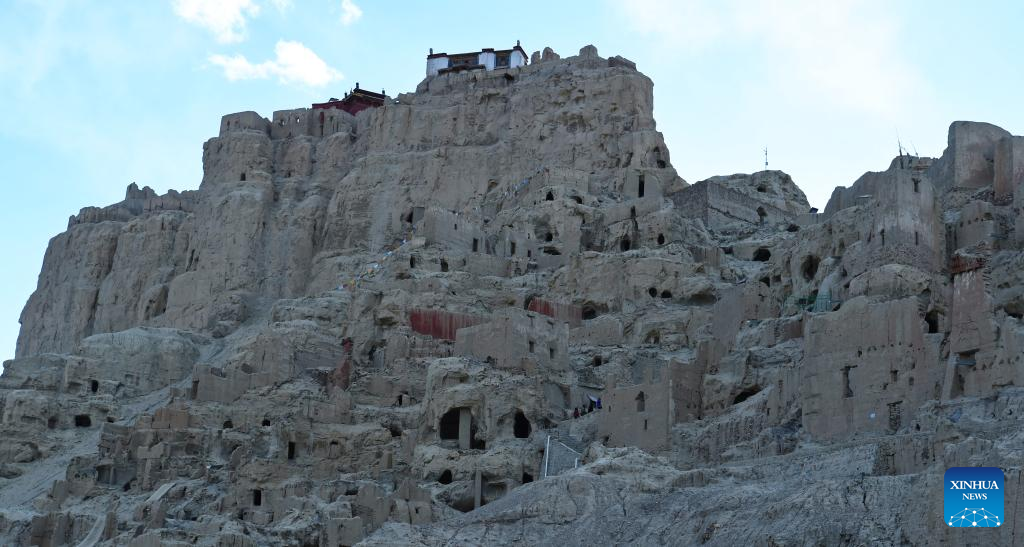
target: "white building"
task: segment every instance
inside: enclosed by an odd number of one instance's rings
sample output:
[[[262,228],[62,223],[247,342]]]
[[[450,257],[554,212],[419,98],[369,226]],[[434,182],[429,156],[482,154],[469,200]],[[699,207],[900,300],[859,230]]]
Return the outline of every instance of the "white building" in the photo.
[[[527,64],[527,55],[518,42],[513,48],[504,50],[496,50],[492,48],[486,48],[478,52],[454,54],[436,53],[431,49],[427,59],[427,77],[455,71],[479,69],[490,70],[523,66]]]

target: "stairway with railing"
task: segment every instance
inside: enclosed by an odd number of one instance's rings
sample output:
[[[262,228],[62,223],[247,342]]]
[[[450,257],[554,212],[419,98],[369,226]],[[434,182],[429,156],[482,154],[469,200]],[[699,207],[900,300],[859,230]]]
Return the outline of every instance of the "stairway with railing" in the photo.
[[[542,478],[545,478],[558,475],[570,470],[577,468],[582,457],[581,451],[576,449],[561,441],[548,435],[545,446],[545,450],[542,473]]]

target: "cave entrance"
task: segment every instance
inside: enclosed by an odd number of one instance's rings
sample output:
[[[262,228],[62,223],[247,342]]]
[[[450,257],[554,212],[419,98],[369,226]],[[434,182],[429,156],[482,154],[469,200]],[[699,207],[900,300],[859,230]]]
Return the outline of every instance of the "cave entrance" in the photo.
[[[814,279],[817,273],[820,262],[820,260],[817,256],[809,255],[804,260],[801,266],[801,271],[803,276],[806,281],[810,281]]]
[[[75,427],[87,428],[91,426],[91,419],[89,415],[85,414],[81,414],[74,417],[74,423]]]
[[[525,415],[522,410],[517,410],[514,419],[513,431],[516,438],[529,438],[532,428],[530,422]]]
[[[441,418],[438,429],[441,440],[458,440],[459,449],[483,448],[483,442],[475,439],[475,425],[472,419],[472,413],[470,407],[455,407],[446,412]]]
[[[741,403],[760,392],[761,388],[756,385],[743,390],[738,394],[737,394],[733,401],[734,405]]]
[[[936,310],[930,310],[925,316],[925,320],[928,326],[928,334],[934,334],[939,332],[939,319],[940,313]]]
[[[441,418],[439,429],[439,435],[442,440],[457,440],[459,437],[459,408],[454,408],[445,413]]]

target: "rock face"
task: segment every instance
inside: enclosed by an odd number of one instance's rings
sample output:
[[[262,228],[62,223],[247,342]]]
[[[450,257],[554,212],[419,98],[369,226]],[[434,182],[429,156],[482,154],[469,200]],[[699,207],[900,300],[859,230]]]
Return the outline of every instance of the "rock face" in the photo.
[[[1020,199],[1024,199],[1020,139],[986,123],[955,122],[942,158],[903,157],[835,192],[823,213],[813,212],[790,176],[778,171],[715,177],[690,186],[678,176],[653,120],[653,83],[623,57],[603,58],[591,45],[562,58],[548,48],[514,70],[469,70],[428,77],[415,90],[353,116],[335,108],[228,114],[203,148],[204,178],[198,190],[162,195],[131,185],[121,204],[83,209],[49,245],[37,289],[24,309],[16,359],[6,363],[0,387],[0,544],[168,545],[699,544],[947,544],[963,540],[940,522],[942,474],[951,465],[996,465],[1005,469],[1008,508],[1020,498],[1024,405],[1020,360],[1024,344]],[[1014,544],[1024,515],[1006,513],[1013,525],[977,533],[988,543]]]

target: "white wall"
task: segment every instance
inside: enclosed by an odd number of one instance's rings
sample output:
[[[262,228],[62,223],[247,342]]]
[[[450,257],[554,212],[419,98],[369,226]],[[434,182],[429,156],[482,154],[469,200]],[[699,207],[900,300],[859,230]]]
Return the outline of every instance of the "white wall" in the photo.
[[[494,52],[480,52],[478,59],[478,63],[484,65],[486,70],[492,70],[495,68],[496,56]]]
[[[432,76],[437,74],[439,70],[443,69],[448,67],[449,59],[446,55],[440,57],[432,58],[427,60],[427,68],[426,70],[427,76]]]
[[[525,56],[521,52],[517,50],[512,50],[510,57],[510,62],[509,66],[512,68],[526,65],[527,60]]]

